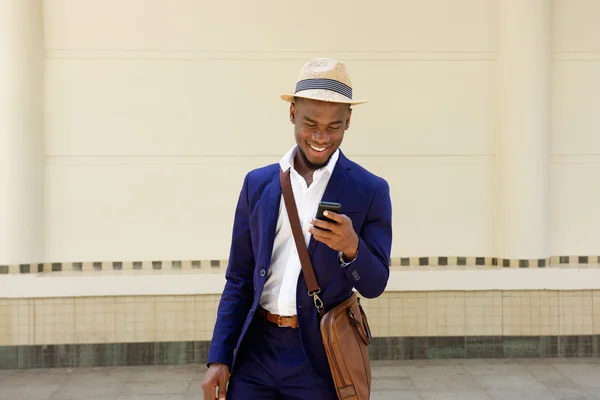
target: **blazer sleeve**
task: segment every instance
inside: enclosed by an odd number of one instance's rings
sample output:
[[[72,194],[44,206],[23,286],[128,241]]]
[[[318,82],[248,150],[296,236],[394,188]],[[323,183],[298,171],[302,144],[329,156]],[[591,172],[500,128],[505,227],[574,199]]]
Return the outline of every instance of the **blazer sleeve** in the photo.
[[[389,278],[389,269],[392,240],[392,209],[389,185],[386,180],[380,179],[368,210],[367,215],[359,236],[359,245],[357,255],[354,261],[349,265],[345,269],[348,278],[359,293],[366,298],[375,298],[381,295],[384,291]]]
[[[252,246],[249,222],[248,175],[246,175],[236,208],[228,266],[225,273],[226,283],[222,294],[217,313],[217,317],[212,339],[209,348],[207,364],[216,363],[226,364],[231,368],[235,348],[245,320],[252,304],[254,295],[253,288],[253,274],[255,261]]]

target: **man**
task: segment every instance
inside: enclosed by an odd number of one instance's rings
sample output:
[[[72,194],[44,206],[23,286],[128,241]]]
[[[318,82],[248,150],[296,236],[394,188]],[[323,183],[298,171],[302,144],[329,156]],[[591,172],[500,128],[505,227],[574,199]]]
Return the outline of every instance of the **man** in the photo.
[[[326,310],[345,300],[355,288],[366,299],[380,296],[387,285],[392,236],[390,195],[388,183],[346,158],[339,148],[350,123],[353,105],[365,102],[352,100],[352,85],[343,62],[327,59],[314,59],[305,64],[300,74],[294,95],[282,95],[282,99],[290,102],[290,120],[294,127],[296,144],[278,163],[254,170],[246,175],[236,209],[226,282],[218,310],[218,315],[208,357],[209,368],[203,382],[204,399],[221,399],[337,399],[319,328],[319,317],[303,276],[285,205],[281,198],[280,169],[289,170],[293,192],[304,236]],[[327,216],[335,222],[314,219],[320,201],[340,202],[342,206],[340,213],[329,212]]]

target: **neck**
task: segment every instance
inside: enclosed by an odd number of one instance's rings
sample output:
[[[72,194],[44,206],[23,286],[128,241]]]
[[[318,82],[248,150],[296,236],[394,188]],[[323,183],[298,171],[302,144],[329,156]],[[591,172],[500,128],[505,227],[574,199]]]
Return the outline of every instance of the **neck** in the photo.
[[[294,157],[294,167],[297,172],[304,178],[309,187],[313,180],[313,174],[315,169],[306,164],[305,160],[299,155],[298,151]]]

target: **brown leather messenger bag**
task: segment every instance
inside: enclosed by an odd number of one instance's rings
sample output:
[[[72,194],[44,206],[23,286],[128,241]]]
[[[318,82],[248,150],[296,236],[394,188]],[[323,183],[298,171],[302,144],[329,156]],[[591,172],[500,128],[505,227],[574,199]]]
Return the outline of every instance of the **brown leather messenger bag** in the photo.
[[[368,348],[372,340],[371,334],[366,315],[360,304],[360,300],[355,291],[348,299],[326,311],[319,295],[320,291],[308,252],[302,231],[290,181],[290,170],[285,171],[281,170],[280,177],[284,200],[301,263],[302,269],[308,288],[308,295],[312,296],[320,318],[320,329],[330,368],[339,399],[350,400],[366,400],[370,399],[371,383],[371,372]]]

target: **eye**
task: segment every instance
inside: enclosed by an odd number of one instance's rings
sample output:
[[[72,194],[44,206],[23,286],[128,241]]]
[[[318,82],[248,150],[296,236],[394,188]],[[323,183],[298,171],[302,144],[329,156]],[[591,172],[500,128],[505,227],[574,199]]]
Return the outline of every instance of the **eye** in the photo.
[[[340,126],[334,126],[329,128],[332,129],[330,130],[336,131],[340,129],[342,127]]]
[[[311,124],[304,122],[306,123],[304,123],[306,127],[312,129],[316,127],[316,125],[315,124]]]

